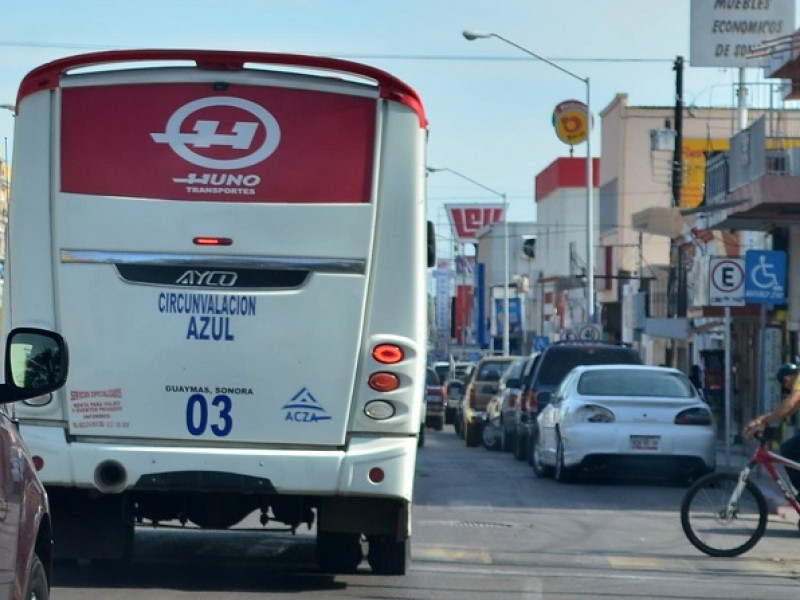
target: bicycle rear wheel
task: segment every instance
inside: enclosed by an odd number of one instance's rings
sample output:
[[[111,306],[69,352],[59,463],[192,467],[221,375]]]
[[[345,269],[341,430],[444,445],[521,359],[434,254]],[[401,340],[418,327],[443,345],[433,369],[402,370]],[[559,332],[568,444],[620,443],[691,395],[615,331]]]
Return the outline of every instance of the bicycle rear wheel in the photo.
[[[698,549],[708,555],[718,557],[730,557],[737,556],[751,549],[763,535],[766,528],[768,513],[767,505],[762,492],[748,480],[730,514],[727,508],[738,482],[738,473],[713,473],[698,480],[686,491],[681,507],[681,522],[683,530],[689,541]]]

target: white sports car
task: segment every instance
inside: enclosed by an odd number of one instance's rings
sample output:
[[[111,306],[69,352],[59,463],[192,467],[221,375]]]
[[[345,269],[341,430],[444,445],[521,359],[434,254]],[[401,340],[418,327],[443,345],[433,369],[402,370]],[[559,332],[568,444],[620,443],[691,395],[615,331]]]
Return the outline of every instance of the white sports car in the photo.
[[[648,475],[666,475],[686,480],[713,471],[716,465],[716,429],[711,409],[700,396],[686,375],[674,368],[630,365],[596,365],[576,367],[564,378],[548,404],[538,417],[538,428],[534,434],[532,460],[534,471],[539,477],[554,475],[559,482],[573,479],[580,471],[601,472],[611,466],[630,467]]]

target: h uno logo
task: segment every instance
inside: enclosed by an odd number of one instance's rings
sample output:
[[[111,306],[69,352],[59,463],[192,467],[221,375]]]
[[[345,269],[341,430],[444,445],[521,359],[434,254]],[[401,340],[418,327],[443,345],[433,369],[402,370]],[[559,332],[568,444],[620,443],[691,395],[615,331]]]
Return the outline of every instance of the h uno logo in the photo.
[[[272,114],[261,106],[251,101],[239,98],[225,97],[210,97],[192,101],[179,108],[168,120],[165,133],[151,133],[152,139],[157,143],[166,143],[179,156],[185,160],[201,167],[213,169],[239,169],[252,166],[268,158],[279,146],[281,135],[280,126]],[[199,110],[215,106],[227,106],[237,108],[252,114],[256,121],[237,121],[229,134],[219,133],[219,121],[198,119],[194,122],[191,134],[180,131],[183,123]],[[229,160],[210,158],[197,153],[193,149],[214,147],[223,146],[239,150],[249,150],[249,154]],[[252,146],[259,123],[266,129],[265,141],[254,150]]]

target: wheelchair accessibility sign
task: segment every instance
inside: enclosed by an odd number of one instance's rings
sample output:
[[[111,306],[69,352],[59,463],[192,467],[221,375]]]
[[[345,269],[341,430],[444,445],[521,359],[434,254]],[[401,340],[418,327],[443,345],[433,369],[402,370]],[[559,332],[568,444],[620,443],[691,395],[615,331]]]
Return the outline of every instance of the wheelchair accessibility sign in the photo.
[[[759,304],[781,304],[785,303],[786,253],[782,251],[748,250],[745,256],[745,302]]]

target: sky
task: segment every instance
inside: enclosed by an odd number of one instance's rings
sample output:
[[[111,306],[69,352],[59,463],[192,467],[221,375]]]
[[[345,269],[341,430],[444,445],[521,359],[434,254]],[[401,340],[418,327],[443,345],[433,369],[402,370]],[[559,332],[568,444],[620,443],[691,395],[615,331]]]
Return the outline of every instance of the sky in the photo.
[[[198,48],[317,54],[353,60],[386,70],[407,82],[420,94],[429,122],[428,166],[454,170],[480,185],[443,170],[428,177],[429,213],[440,229],[446,225],[445,203],[497,202],[506,193],[511,221],[535,221],[534,177],[557,158],[569,155],[570,148],[556,137],[552,123],[553,108],[567,99],[585,101],[587,85],[580,79],[589,78],[595,127],[591,137],[594,157],[600,149],[599,115],[617,94],[627,94],[631,106],[675,106],[675,58],[686,58],[683,87],[686,106],[734,106],[738,69],[690,66],[690,0],[652,3],[644,0],[353,0],[116,0],[4,0],[0,52],[0,104],[13,104],[21,78],[34,67],[57,58],[98,50],[144,48]],[[571,76],[496,38],[467,41],[461,33],[467,29],[495,33],[563,67]],[[9,110],[0,110],[0,151],[13,161],[13,116]],[[755,97],[759,90],[769,89],[760,69],[747,69],[747,81],[753,84],[753,103],[768,101]],[[573,148],[576,157],[586,157],[585,144]]]

